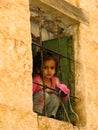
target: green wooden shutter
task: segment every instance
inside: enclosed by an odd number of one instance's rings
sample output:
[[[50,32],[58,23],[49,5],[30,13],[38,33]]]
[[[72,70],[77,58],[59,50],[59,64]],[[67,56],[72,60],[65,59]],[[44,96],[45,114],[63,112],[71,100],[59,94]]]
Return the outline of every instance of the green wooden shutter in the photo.
[[[60,72],[57,73],[57,75],[60,79],[61,80],[62,80],[62,83],[66,84],[70,90],[71,91],[71,95],[74,96],[75,94],[74,95],[75,89],[75,75],[74,75],[75,73],[74,62],[66,58],[62,58],[61,61],[62,71],[61,69],[62,73],[62,79],[61,78]],[[60,51],[62,52],[59,52],[58,45],[58,39],[48,40],[50,41],[45,41],[44,40],[43,45],[46,47],[52,50],[54,50],[74,60],[74,48],[72,40],[72,39],[71,35],[70,37],[65,36],[67,37],[60,38]],[[72,114],[70,109],[69,107],[68,100],[65,104],[65,107],[66,109],[70,119],[73,124],[75,123],[75,118],[73,114]],[[57,118],[61,120],[63,120],[63,111],[61,107],[60,107],[57,114]],[[74,110],[74,108],[75,104],[71,98],[71,103]]]

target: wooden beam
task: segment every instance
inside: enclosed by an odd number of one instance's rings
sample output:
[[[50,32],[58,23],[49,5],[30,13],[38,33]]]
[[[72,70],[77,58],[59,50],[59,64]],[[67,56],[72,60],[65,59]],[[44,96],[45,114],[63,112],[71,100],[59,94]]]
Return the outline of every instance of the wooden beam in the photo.
[[[76,7],[69,3],[63,0],[40,0],[41,2],[55,9],[63,14],[64,14],[73,19],[80,22],[87,24],[90,23],[88,21],[88,17],[86,12],[85,12],[81,9]]]
[[[58,18],[62,19],[64,26],[68,25],[82,22],[83,23],[87,25],[89,24],[89,21],[87,13],[83,10],[79,8],[78,8],[71,4],[63,0],[29,0],[30,2],[30,6],[32,6],[36,8],[38,7],[41,8],[48,17],[48,18],[52,18],[52,19],[56,17],[60,17]]]

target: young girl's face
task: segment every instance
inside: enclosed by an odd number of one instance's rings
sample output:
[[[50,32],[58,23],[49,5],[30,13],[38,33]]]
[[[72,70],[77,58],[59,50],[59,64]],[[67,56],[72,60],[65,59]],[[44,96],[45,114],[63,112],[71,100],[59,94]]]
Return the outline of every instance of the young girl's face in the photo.
[[[52,60],[48,60],[44,62],[44,66],[43,67],[44,71],[43,69],[44,78],[49,79],[53,77],[51,76],[54,76],[56,68],[56,62],[55,61],[51,59]]]

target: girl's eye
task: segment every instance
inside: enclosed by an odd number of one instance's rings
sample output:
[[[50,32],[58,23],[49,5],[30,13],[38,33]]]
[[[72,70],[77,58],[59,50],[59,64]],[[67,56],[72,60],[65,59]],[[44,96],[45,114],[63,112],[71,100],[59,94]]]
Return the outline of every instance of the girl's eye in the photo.
[[[49,67],[45,66],[44,65],[44,69],[49,69]],[[56,67],[50,67],[50,69],[54,69]]]
[[[46,65],[44,68],[45,69],[47,69]]]
[[[54,69],[54,67],[51,67],[51,69]]]

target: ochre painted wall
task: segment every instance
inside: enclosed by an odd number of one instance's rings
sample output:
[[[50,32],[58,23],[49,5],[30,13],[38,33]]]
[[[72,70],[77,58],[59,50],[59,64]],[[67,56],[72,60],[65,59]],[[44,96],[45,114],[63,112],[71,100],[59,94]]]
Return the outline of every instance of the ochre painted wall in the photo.
[[[32,57],[31,46],[30,21],[29,0],[1,0],[0,3],[0,130],[38,130],[42,130],[44,129],[49,130],[53,129],[53,130],[57,129],[68,130],[78,130],[78,127],[73,127],[70,123],[62,122],[44,117],[39,117],[34,113],[32,111]],[[97,90],[98,82],[98,65],[97,61],[98,57],[98,18],[98,1],[96,0],[92,1],[92,0],[87,1],[83,0],[66,0],[68,1],[76,6],[85,10],[88,14],[89,18],[89,22],[88,26],[81,23],[79,27],[77,35],[77,39],[75,42],[76,55],[75,56],[76,60],[80,63],[77,65],[76,63],[76,95],[81,97],[81,101],[77,102],[77,111],[80,117],[81,122],[81,126],[80,130],[98,130],[98,101],[97,103],[98,95],[98,88]]]

